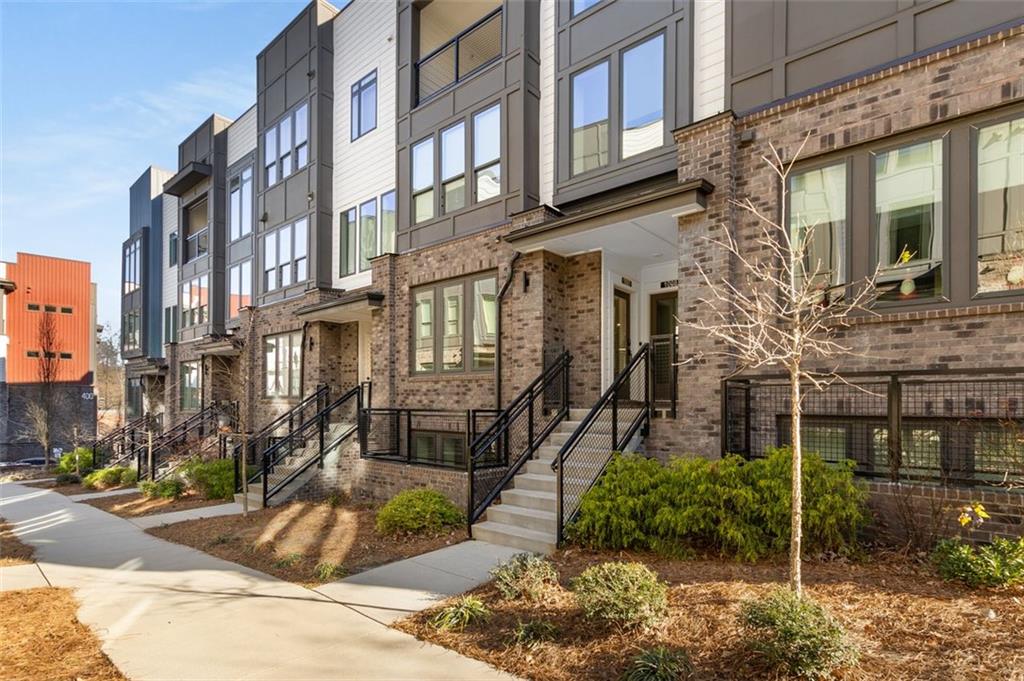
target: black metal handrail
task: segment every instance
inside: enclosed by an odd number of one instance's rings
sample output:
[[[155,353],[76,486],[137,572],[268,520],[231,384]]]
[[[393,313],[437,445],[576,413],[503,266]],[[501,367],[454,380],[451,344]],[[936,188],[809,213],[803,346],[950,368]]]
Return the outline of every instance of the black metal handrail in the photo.
[[[134,455],[135,433],[143,429],[146,423],[146,417],[142,416],[128,422],[104,436],[95,440],[92,447],[95,467],[112,466],[126,460]]]
[[[502,41],[503,43],[501,15],[504,9],[500,6],[472,24],[415,62],[417,103],[421,103],[459,82],[471,76],[496,61],[503,54]],[[481,60],[479,64],[464,73],[461,72],[460,62],[462,43],[479,29],[494,19],[498,16],[498,42],[497,49],[494,55]],[[440,58],[446,50],[453,50],[452,67],[449,79],[438,85],[427,93],[422,84],[424,66]]]
[[[467,459],[467,528],[471,537],[473,524],[477,521],[554,430],[569,415],[569,374],[572,358],[569,352],[564,351],[514,399],[500,412],[492,423],[472,441]]]
[[[650,385],[650,344],[644,344],[617,376],[562,446],[550,466],[556,473],[556,505],[557,527],[556,541],[561,542],[565,526],[572,521],[584,496],[602,475],[613,454],[627,445],[641,428],[649,430],[651,414]],[[577,453],[584,442],[588,451]],[[606,425],[610,427],[610,433],[599,430]],[[590,460],[582,460],[583,454],[591,454]],[[625,423],[619,423],[624,412]],[[565,475],[567,468],[571,468],[569,476]]]
[[[140,448],[137,458],[139,462],[138,469],[139,478],[148,477],[153,480],[163,479],[177,467],[175,462],[160,472],[161,461],[172,461],[177,453],[177,464],[188,458],[179,451],[191,442],[204,440],[210,435],[216,433],[219,419],[225,414],[224,407],[217,405],[210,405],[164,432],[154,440],[152,448],[152,461],[145,465],[142,461],[148,457],[148,446]],[[186,453],[190,455],[203,454],[203,451],[195,450]]]
[[[283,437],[280,432],[285,429],[287,434],[293,432],[297,424],[302,424],[324,408],[328,403],[330,392],[330,385],[319,385],[314,392],[258,430],[245,438],[246,454],[245,459],[247,464],[256,462],[260,454],[270,447],[276,439]],[[241,455],[243,446],[242,442],[237,442],[232,449],[231,456],[236,459]],[[240,490],[236,480],[236,491]]]

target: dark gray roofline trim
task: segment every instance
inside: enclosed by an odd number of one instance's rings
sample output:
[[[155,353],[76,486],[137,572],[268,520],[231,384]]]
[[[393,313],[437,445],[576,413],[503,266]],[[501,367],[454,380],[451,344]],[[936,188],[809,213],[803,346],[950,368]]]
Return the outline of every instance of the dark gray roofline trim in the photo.
[[[363,302],[367,303],[370,307],[377,307],[381,306],[385,298],[383,293],[376,291],[355,291],[349,294],[343,295],[335,299],[330,300],[317,303],[300,308],[295,312],[296,316],[301,316],[323,311],[338,307],[342,307]]]

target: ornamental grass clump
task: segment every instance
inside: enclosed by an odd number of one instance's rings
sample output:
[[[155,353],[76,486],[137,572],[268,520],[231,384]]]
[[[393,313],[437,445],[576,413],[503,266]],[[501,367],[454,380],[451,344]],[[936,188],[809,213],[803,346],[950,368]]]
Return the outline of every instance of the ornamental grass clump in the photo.
[[[520,647],[529,650],[534,650],[544,643],[555,640],[559,632],[558,627],[553,623],[542,620],[535,620],[525,621],[519,620],[508,637],[507,642],[510,647]]]
[[[485,620],[490,616],[490,612],[483,602],[476,596],[468,595],[460,598],[451,604],[438,611],[431,619],[432,626],[441,631],[452,630],[461,631],[471,624]]]
[[[651,629],[663,621],[668,611],[668,586],[660,581],[657,574],[642,563],[608,562],[588,568],[571,583],[577,605],[588,619],[597,619],[626,628]]]
[[[670,648],[663,646],[658,646],[641,652],[632,659],[626,671],[622,677],[622,681],[677,681],[690,678],[695,670],[687,653],[683,650]]]
[[[499,592],[507,599],[525,599],[531,601],[540,600],[548,587],[558,582],[558,574],[554,565],[548,560],[535,554],[521,553],[494,568],[490,573]]]

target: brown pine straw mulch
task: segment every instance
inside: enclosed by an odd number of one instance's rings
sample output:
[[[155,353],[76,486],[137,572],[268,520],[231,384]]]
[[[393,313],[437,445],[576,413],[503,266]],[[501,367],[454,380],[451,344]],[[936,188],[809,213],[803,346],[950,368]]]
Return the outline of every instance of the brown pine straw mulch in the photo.
[[[16,468],[0,475],[0,482],[17,482],[30,481],[45,478],[53,478],[56,474],[55,470],[37,466],[30,467]]]
[[[76,681],[127,681],[101,650],[101,644],[93,632],[78,621],[76,615],[78,604],[70,590],[55,588],[34,588],[0,593],[0,677],[7,681],[71,680]]]
[[[738,616],[740,603],[786,583],[787,567],[779,563],[744,564],[717,559],[678,561],[648,555],[567,550],[552,557],[560,574],[560,586],[551,588],[544,602],[505,601],[490,584],[475,590],[492,612],[490,619],[460,632],[439,632],[428,623],[436,608],[397,622],[396,628],[528,679],[559,681],[619,679],[631,658],[643,649],[659,645],[684,648],[694,660],[698,679],[771,679],[784,677],[764,669],[755,655],[744,647]],[[805,592],[827,608],[848,630],[862,655],[858,664],[835,675],[837,679],[877,680],[940,679],[944,681],[1024,680],[1024,588],[1001,590],[973,589],[941,581],[926,565],[898,554],[875,554],[860,561],[805,562],[804,568]],[[610,560],[641,560],[670,584],[670,616],[661,628],[651,633],[627,633],[584,619],[574,605],[568,581],[590,565]],[[518,622],[540,619],[557,625],[557,639],[531,651],[507,645],[508,636]]]
[[[67,496],[71,496],[83,494],[88,494],[118,490],[124,488],[121,486],[117,486],[106,488],[90,488],[78,483],[58,485],[53,482],[45,482],[41,483],[34,483],[26,486],[43,489],[51,490]]]
[[[329,582],[366,569],[424,553],[463,541],[465,537],[464,527],[437,536],[417,537],[395,537],[379,534],[375,528],[376,506],[353,503],[332,504],[295,501],[283,505],[250,512],[247,518],[239,515],[184,521],[146,531],[165,540],[187,545],[226,560],[244,565],[287,581],[307,585]],[[339,567],[333,575],[316,575],[316,567],[324,562]]]
[[[0,517],[0,567],[29,564],[34,562],[34,548],[21,542],[14,534],[12,526]]]
[[[207,499],[197,494],[187,494],[177,499],[148,498],[140,493],[118,495],[87,500],[80,502],[100,509],[123,518],[131,518],[163,513],[167,513],[225,504],[231,502],[221,499]]]

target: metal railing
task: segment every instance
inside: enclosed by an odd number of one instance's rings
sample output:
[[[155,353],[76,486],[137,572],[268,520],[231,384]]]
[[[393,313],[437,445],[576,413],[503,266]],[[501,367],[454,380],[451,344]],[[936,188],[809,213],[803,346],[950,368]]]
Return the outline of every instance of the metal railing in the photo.
[[[454,469],[462,471],[466,469],[468,451],[478,432],[490,425],[500,411],[495,409],[450,410],[399,408],[376,408],[361,410],[360,449],[363,458],[388,460],[411,464]]]
[[[677,334],[652,335],[650,339],[651,353],[651,393],[653,402],[658,406],[668,405],[673,419],[677,417],[678,375]]]
[[[985,485],[1024,475],[1024,367],[970,370],[931,370],[884,372],[850,372],[820,391],[806,385],[803,398],[801,438],[804,452],[815,452],[829,462],[853,461],[857,475],[960,485]],[[751,376],[725,379],[722,388],[722,452],[753,458],[764,456],[767,449],[791,443],[789,384],[784,376]]]
[[[276,442],[294,431],[296,427],[305,423],[328,405],[330,393],[330,386],[320,384],[313,393],[254,433],[248,435],[245,439],[245,460],[247,465],[256,464],[260,459],[260,455]],[[233,442],[231,448],[231,457],[237,459],[242,455],[243,442]],[[236,479],[236,491],[241,491],[240,480]]]
[[[474,73],[498,59],[502,53],[502,7],[494,10],[416,62],[417,94],[417,102],[422,102],[452,85],[467,78]]]
[[[95,441],[92,447],[94,458],[94,464],[96,468],[119,465],[134,458],[137,446],[144,442],[145,428],[148,419],[144,416],[132,420]]]
[[[562,446],[550,465],[556,474],[556,504],[557,528],[556,541],[561,542],[565,526],[574,519],[583,497],[602,475],[614,452],[620,451],[628,445],[638,433],[645,434],[649,428],[651,415],[650,366],[651,346],[645,343],[615,378],[612,383]]]
[[[467,465],[467,511],[468,531],[472,536],[472,526],[481,516],[554,430],[569,415],[569,374],[572,358],[568,352],[563,352],[504,409],[499,412],[491,424],[472,440]]]
[[[325,406],[303,422],[292,428],[288,434],[277,440],[262,453],[259,470],[247,480],[247,485],[260,482],[263,506],[267,506],[272,498],[313,465],[323,468],[325,454],[359,429],[359,417],[367,394],[367,383],[352,388]],[[241,477],[241,459],[236,448],[235,463],[236,490]]]
[[[160,480],[171,474],[181,463],[190,458],[210,453],[212,444],[219,444],[219,440],[211,440],[210,436],[218,433],[219,420],[225,415],[233,420],[234,415],[230,413],[231,409],[221,405],[210,405],[167,430],[154,440],[152,448],[152,460],[148,462],[149,457],[148,444],[140,448],[137,455],[139,479],[148,478],[152,480]]]
[[[205,227],[200,230],[186,237],[185,242],[185,253],[184,262],[187,263],[207,253],[209,244],[209,228]]]

